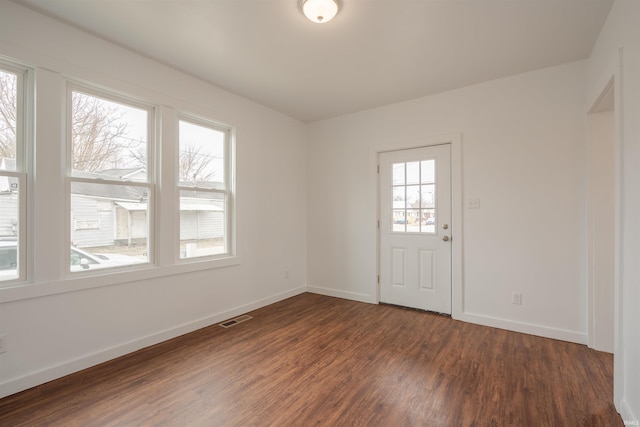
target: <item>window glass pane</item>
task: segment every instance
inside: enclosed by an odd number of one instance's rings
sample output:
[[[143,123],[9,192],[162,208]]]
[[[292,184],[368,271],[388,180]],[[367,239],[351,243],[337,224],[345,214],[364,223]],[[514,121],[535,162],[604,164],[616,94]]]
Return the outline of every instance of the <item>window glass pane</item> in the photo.
[[[17,141],[16,137],[18,118],[17,96],[18,92],[18,76],[14,74],[0,70],[0,170],[16,170],[16,161]]]
[[[420,209],[407,209],[407,222],[406,227],[407,225],[406,232],[420,232]]]
[[[70,215],[71,267],[72,272],[127,266],[150,261],[148,255],[150,187],[142,186],[120,185],[80,182],[71,182],[71,211]]]
[[[416,184],[420,183],[420,162],[408,162],[406,165],[406,185],[412,184]]]
[[[406,186],[407,200],[407,208],[420,208],[420,186],[418,185]]]
[[[406,211],[404,210],[393,210],[392,216],[393,218],[393,231],[396,232],[404,232],[406,229]]]
[[[422,223],[421,232],[428,233],[435,233],[436,221],[436,213],[435,209],[422,209],[422,218],[423,222]]]
[[[435,208],[435,187],[434,183],[429,185],[422,185],[420,190],[421,192],[421,208]]]
[[[421,183],[435,183],[435,160],[426,160],[421,162]]]
[[[221,193],[201,191],[180,190],[180,258],[183,259],[223,254],[228,251],[225,242],[227,232],[226,228],[225,195]]]
[[[80,92],[72,91],[71,112],[72,176],[76,177],[147,182],[148,138],[148,127],[149,111]]]
[[[407,188],[404,186],[400,186],[398,187],[393,187],[393,209],[404,209],[407,207],[406,204],[405,189]]]
[[[179,121],[179,158],[178,169],[180,185],[187,186],[195,186],[203,188],[217,188],[224,187],[225,179],[225,170],[224,153],[226,132],[214,128],[197,125],[186,121]]]
[[[393,171],[392,176],[393,185],[404,185],[405,183],[405,163],[397,163],[392,165]]]
[[[0,281],[19,279],[19,274],[18,263],[19,259],[18,254],[18,232],[19,210],[19,192],[18,179],[14,177],[0,174]]]
[[[393,183],[392,188],[393,196],[392,228],[393,232],[410,232],[435,233],[436,196],[435,169],[435,159],[393,164]]]

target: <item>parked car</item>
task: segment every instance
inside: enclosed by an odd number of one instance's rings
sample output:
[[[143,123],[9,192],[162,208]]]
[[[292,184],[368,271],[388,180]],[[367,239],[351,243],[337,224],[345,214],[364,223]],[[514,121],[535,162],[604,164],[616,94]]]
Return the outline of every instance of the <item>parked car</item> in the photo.
[[[110,267],[131,265],[141,263],[146,261],[145,259],[138,257],[120,254],[94,254],[75,247],[71,247],[70,258],[70,268],[72,272],[93,269],[107,268]]]
[[[432,218],[428,218],[425,222],[425,225],[435,225],[435,218],[431,217]]]
[[[395,222],[393,223],[398,224],[406,224],[407,222],[408,221],[404,218],[399,218],[393,221]]]
[[[72,246],[70,249],[70,272],[76,272],[122,266],[132,265],[146,262],[146,258],[125,255],[121,254],[94,254]],[[0,239],[0,280],[9,280],[17,278],[17,242],[15,238],[7,239]]]

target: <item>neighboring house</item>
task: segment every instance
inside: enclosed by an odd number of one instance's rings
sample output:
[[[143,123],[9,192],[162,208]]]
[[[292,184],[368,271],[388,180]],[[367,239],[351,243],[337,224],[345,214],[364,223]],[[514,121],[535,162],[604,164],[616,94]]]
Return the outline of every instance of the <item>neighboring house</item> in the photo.
[[[393,223],[403,223],[414,224],[420,222],[420,221],[425,222],[429,219],[434,217],[435,213],[434,197],[432,192],[424,192],[422,201],[416,198],[411,198],[406,201],[404,200],[393,200]]]
[[[120,245],[146,244],[148,226],[147,207],[149,197],[142,187],[130,186],[112,186],[93,183],[75,182],[71,199],[71,243],[80,248]],[[224,220],[223,201],[213,201],[201,198],[194,192],[183,197],[180,209],[180,240],[198,240],[222,237],[224,233]],[[146,180],[146,171],[143,167],[135,169],[110,169],[93,173],[75,172],[75,176],[98,177],[138,182]]]
[[[147,211],[148,195],[140,188],[133,186],[112,186],[93,183],[76,182],[73,187],[71,198],[71,244],[81,248],[108,246],[116,244],[132,245],[137,243],[146,244],[148,225]],[[180,220],[180,240],[192,240],[213,239],[224,236],[224,219],[223,200],[215,201],[198,197],[199,193],[183,193]],[[13,178],[0,176],[0,237],[16,236],[17,232],[18,180]],[[89,178],[117,179],[136,182],[145,181],[147,172],[143,167],[133,169],[111,169],[92,173],[76,171],[74,175]],[[15,170],[15,159],[0,158],[0,170]]]
[[[223,208],[224,202],[222,199],[213,201],[207,198],[197,197],[203,193],[192,192],[192,193],[183,194],[180,209],[180,240],[197,240],[218,238],[223,237],[224,233],[225,216]]]

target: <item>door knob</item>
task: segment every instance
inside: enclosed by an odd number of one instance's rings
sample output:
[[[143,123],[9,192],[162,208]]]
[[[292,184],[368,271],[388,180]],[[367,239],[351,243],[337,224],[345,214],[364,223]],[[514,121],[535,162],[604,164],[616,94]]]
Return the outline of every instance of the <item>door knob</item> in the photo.
[[[444,224],[443,226],[443,230],[444,228],[445,230],[449,228],[448,224]]]
[[[445,242],[450,240],[450,237],[448,236],[444,236],[443,238],[443,242],[444,240]]]

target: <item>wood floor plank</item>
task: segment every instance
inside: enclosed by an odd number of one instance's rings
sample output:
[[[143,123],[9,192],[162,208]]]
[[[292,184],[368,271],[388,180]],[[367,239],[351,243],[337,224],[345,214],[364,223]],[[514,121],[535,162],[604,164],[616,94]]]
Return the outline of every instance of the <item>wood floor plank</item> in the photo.
[[[312,294],[303,294],[250,313],[254,318],[227,329],[214,325],[0,400],[0,426],[570,426],[623,426],[612,402],[613,357],[609,354],[597,352],[584,346],[455,321],[445,316],[385,305],[372,305]]]

